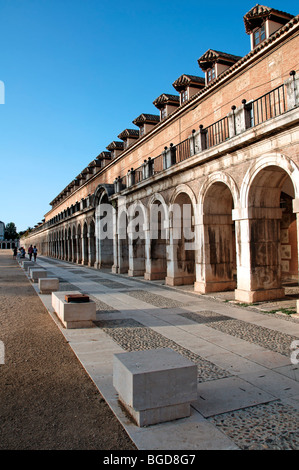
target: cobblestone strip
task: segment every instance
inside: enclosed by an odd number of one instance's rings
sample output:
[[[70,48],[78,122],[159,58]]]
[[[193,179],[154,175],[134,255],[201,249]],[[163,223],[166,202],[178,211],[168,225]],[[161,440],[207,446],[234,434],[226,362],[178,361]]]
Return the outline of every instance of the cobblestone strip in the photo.
[[[201,324],[202,323],[209,327],[213,328],[229,335],[237,337],[251,343],[254,343],[260,346],[283,355],[288,356],[290,355],[290,346],[293,341],[299,338],[264,327],[252,324],[241,320],[237,320],[211,311],[201,311],[196,313],[190,312],[182,313],[179,315]]]
[[[136,321],[133,319],[120,319],[118,320],[103,320],[95,322],[95,324],[111,337],[126,351],[136,351],[163,348],[170,348],[176,351],[196,364],[198,368],[198,381],[201,382],[232,376],[228,372],[223,369],[193,353],[187,349],[182,347],[173,341],[166,338],[162,335]]]
[[[258,405],[240,410],[222,414],[208,419],[227,435],[243,450],[298,450],[299,446],[299,438],[298,423],[299,413],[292,407],[278,401],[271,403]]]
[[[123,289],[127,290],[128,288],[129,287],[125,284],[122,284],[113,280],[104,279],[99,277],[88,275],[83,277],[91,280],[111,289]]]
[[[186,304],[179,301],[176,301],[172,299],[164,297],[164,296],[156,294],[143,290],[131,290],[127,292],[127,294],[137,299],[150,304],[156,307],[163,308],[171,308],[184,307]]]

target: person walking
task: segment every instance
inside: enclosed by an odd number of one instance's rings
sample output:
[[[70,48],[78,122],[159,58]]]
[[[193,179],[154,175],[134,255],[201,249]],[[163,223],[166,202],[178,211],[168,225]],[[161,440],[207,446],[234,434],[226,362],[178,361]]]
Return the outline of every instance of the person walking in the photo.
[[[37,252],[38,251],[35,245],[33,248],[33,250],[34,262],[36,262]]]
[[[33,248],[31,244],[30,247],[28,249],[29,260],[31,261],[33,252]]]
[[[16,245],[13,249],[13,259],[16,259],[17,253],[17,249]]]

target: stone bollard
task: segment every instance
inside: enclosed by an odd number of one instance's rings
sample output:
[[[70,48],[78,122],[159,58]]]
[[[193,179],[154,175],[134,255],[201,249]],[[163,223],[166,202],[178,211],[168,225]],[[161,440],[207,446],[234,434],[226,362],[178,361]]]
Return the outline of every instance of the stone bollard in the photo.
[[[69,302],[66,300],[66,296],[71,295],[78,295],[82,294],[78,291],[74,291],[70,292],[66,291],[61,291],[57,292],[52,292],[52,306],[55,312],[65,327],[69,329],[74,328],[81,328],[92,327],[93,323],[96,319],[96,303],[91,300],[83,303]]]
[[[41,294],[51,294],[51,293],[59,290],[59,279],[57,278],[39,278],[38,280],[38,284],[39,290]]]
[[[32,261],[26,260],[22,260],[21,265],[25,271],[28,271],[31,266],[34,266],[34,262]]]
[[[134,420],[138,426],[142,427],[190,416],[190,403],[197,400],[197,366],[183,356],[169,348],[163,348],[154,350],[138,351],[126,353],[114,354],[113,373],[113,384],[119,395],[119,400]]]
[[[47,276],[47,272],[45,269],[39,268],[34,268],[30,267],[29,270],[29,275],[30,279],[34,282],[38,282],[38,279],[43,277],[44,278],[48,277]]]

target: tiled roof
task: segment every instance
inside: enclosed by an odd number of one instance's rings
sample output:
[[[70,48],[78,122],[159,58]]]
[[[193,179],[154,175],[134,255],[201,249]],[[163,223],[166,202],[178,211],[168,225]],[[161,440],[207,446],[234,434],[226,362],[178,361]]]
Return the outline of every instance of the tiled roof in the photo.
[[[98,159],[94,159],[94,160],[90,162],[88,166],[89,168],[91,167],[100,166],[101,164],[99,160]]]
[[[146,123],[150,123],[155,124],[159,122],[160,122],[160,117],[159,115],[147,114],[143,113],[137,117],[133,122],[133,124],[138,125],[136,126]]]
[[[110,143],[106,148],[109,150],[113,150],[117,149],[122,150],[124,149],[124,143],[120,141],[114,141]]]
[[[273,19],[275,21],[284,24],[294,17],[294,15],[262,5],[256,4],[249,12],[244,15],[243,20],[244,18],[245,29],[247,34],[250,34],[254,28],[260,25],[265,18]]]
[[[125,129],[125,130],[121,132],[117,137],[124,140],[130,137],[133,138],[139,138],[139,130],[135,129]]]
[[[179,106],[180,102],[180,100],[179,96],[170,94],[166,94],[164,93],[154,100],[153,104],[159,109],[165,105],[165,104],[169,104]]]
[[[218,51],[210,49],[198,59],[198,63],[201,69],[205,71],[209,68],[214,64],[219,61],[224,62],[228,65],[232,65],[242,58],[241,56],[237,56],[223,52]]]
[[[100,159],[111,159],[111,152],[103,151],[95,158]]]
[[[193,75],[183,74],[173,83],[173,87],[178,91],[180,91],[188,86],[191,86],[199,88],[203,88],[205,85],[205,79],[202,77],[195,76]]]

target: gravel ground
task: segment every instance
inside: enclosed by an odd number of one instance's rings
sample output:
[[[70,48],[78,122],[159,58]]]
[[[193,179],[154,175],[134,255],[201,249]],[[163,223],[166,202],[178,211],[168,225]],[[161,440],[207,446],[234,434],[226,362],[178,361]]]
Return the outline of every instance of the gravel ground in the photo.
[[[198,323],[203,323],[210,327],[222,332],[239,338],[249,342],[257,344],[262,347],[266,348],[286,356],[290,356],[290,345],[292,341],[299,339],[295,336],[293,336],[276,331],[260,326],[248,323],[244,321],[231,318],[227,316],[221,315],[212,311],[201,311],[196,313],[188,312],[180,314],[182,316]]]
[[[299,450],[299,444],[298,421],[298,415],[292,407],[277,401],[277,402],[260,405],[237,411],[216,416],[209,420],[225,433],[243,450]]]
[[[12,259],[11,250],[0,250],[0,339],[5,345],[5,363],[0,365],[0,450],[72,450],[76,449],[87,450],[135,450],[134,445],[86,373],[43,305],[29,281],[16,261]]]
[[[222,378],[230,376],[230,374],[219,367],[187,349],[182,347],[173,341],[166,338],[162,335],[136,321],[133,319],[127,319],[123,320],[105,320],[97,321],[96,325],[109,335],[126,351],[137,351],[162,348],[171,348],[196,364],[198,369],[198,380],[199,382]]]

